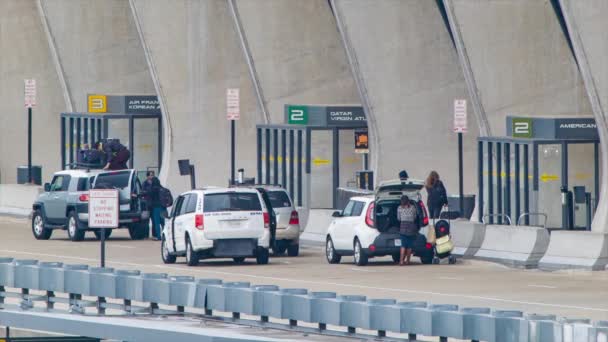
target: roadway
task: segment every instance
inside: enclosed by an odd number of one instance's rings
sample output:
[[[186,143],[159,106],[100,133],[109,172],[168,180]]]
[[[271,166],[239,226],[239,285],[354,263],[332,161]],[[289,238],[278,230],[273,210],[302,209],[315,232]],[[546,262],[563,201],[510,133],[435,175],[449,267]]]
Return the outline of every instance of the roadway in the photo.
[[[554,314],[570,318],[589,318],[597,320],[608,320],[608,272],[568,271],[549,272],[513,269],[492,263],[473,260],[461,260],[455,265],[425,265],[417,264],[401,267],[393,264],[390,258],[373,259],[367,267],[357,267],[352,262],[352,257],[344,257],[341,265],[331,265],[326,262],[323,247],[304,243],[299,257],[271,257],[269,265],[256,265],[253,258],[241,266],[225,260],[202,261],[198,267],[188,267],[180,257],[175,265],[163,265],[160,256],[160,242],[151,240],[129,241],[126,230],[115,231],[107,245],[106,266],[124,269],[138,269],[144,272],[160,272],[172,275],[190,275],[201,278],[219,278],[225,281],[247,281],[253,284],[272,284],[290,288],[305,288],[315,291],[332,291],[341,294],[356,294],[365,295],[369,298],[393,298],[403,301],[426,301],[438,304],[458,304],[462,306],[489,307],[498,309],[519,310],[530,313]],[[55,231],[51,239],[47,241],[36,241],[32,236],[29,220],[9,217],[0,217],[0,256],[86,264],[99,266],[99,242],[89,233],[85,241],[76,243],[69,241],[64,231]]]

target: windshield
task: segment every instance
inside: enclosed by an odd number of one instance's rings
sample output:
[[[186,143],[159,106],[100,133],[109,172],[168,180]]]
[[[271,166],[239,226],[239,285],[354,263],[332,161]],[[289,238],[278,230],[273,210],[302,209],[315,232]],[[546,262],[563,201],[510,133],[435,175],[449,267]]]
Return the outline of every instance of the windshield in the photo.
[[[130,171],[121,171],[117,172],[102,173],[98,175],[95,184],[95,188],[98,189],[115,189],[113,188],[124,189],[129,185],[129,181],[131,173]]]
[[[289,197],[285,191],[270,191],[267,193],[270,201],[273,208],[282,208],[291,207],[292,205],[290,200]]]
[[[258,195],[255,193],[239,193],[235,192],[233,193],[227,193],[207,194],[204,198],[204,212],[206,213],[210,212],[231,211],[261,211],[262,209]]]

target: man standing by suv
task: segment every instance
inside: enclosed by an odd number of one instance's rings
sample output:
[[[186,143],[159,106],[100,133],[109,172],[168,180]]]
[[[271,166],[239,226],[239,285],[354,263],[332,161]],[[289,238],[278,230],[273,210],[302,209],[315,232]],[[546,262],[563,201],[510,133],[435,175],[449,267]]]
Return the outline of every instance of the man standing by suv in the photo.
[[[162,187],[160,181],[155,175],[153,171],[147,171],[147,178],[142,187],[148,208],[151,214],[152,224],[152,236],[157,240],[161,240],[161,229],[164,225],[164,220],[162,213],[165,209],[162,205],[160,199],[160,191]]]

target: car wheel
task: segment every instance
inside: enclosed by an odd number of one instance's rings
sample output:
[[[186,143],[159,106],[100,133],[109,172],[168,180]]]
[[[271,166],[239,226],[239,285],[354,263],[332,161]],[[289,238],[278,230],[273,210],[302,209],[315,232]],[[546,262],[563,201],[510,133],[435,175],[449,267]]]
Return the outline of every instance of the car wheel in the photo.
[[[268,264],[269,260],[269,250],[265,248],[261,247],[257,250],[256,257],[257,264],[262,265]]]
[[[354,261],[357,266],[365,266],[368,262],[368,257],[365,253],[358,239],[356,239],[354,245]]]
[[[45,228],[44,218],[40,210],[35,210],[32,217],[32,230],[34,237],[38,240],[48,240],[52,234],[52,230]]]
[[[93,231],[95,236],[97,240],[101,240],[101,229],[97,229]],[[105,240],[106,240],[110,237],[112,233],[112,229],[105,229]]]
[[[161,243],[161,255],[162,259],[165,264],[172,264],[176,262],[176,257],[175,255],[171,255],[168,248],[166,240],[164,235],[163,235]]]
[[[274,255],[276,256],[283,255],[287,249],[287,245],[286,241],[280,240],[275,240],[274,244],[272,246],[272,250]]]
[[[199,257],[197,252],[195,252],[193,248],[190,240],[189,237],[186,237],[186,257],[187,265],[190,266],[194,266],[198,265],[199,261]]]
[[[233,261],[238,264],[242,264],[245,260],[245,257],[235,257],[234,256]]]
[[[328,236],[326,243],[326,258],[329,264],[336,264],[340,263],[341,259],[341,257],[335,250],[333,243],[333,241]]]
[[[454,255],[450,255],[448,259],[450,265],[451,264],[456,264],[457,260],[457,259]]]
[[[429,255],[425,256],[421,256],[420,259],[423,265],[424,264],[432,264],[434,259],[432,255]]]
[[[289,257],[297,257],[299,254],[299,244],[291,244],[293,245],[289,245],[288,248],[287,252]]]
[[[392,254],[392,259],[394,263],[399,263],[400,261],[400,254]]]
[[[82,241],[84,238],[85,234],[85,230],[79,229],[79,221],[77,215],[74,211],[71,211],[68,216],[68,220],[67,229],[68,236],[71,241]]]
[[[147,221],[142,222],[130,224],[128,227],[129,233],[130,238],[133,240],[141,240],[145,238],[149,229],[149,225]]]

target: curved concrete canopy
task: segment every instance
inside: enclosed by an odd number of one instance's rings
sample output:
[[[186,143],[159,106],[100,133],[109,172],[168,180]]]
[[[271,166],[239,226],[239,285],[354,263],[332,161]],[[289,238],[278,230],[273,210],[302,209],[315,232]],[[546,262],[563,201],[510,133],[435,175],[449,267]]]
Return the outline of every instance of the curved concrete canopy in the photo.
[[[132,4],[137,14],[140,31],[149,55],[148,61],[152,63],[163,107],[163,114],[171,129],[165,143],[165,150],[161,180],[166,181],[173,191],[178,193],[189,188],[189,179],[179,176],[177,165],[178,159],[190,159],[196,167],[198,185],[226,185],[229,178],[230,132],[229,123],[226,119],[226,88],[240,88],[241,120],[237,122],[237,167],[253,171],[256,167],[255,124],[264,121],[258,109],[246,63],[226,1],[206,1],[202,2],[182,1],[163,2],[142,0],[133,0]]]
[[[489,131],[496,136],[506,136],[506,115],[535,116],[564,116],[591,115],[591,110],[577,66],[550,2],[542,0],[445,0],[446,6],[451,15],[451,25],[455,34],[460,36],[463,44],[458,47],[468,60],[469,65],[463,65],[464,69],[470,67],[476,88],[469,91],[478,91],[480,100],[484,110],[482,114],[489,123]]]
[[[357,66],[354,71],[358,73],[360,94],[368,101],[368,120],[371,126],[372,142],[372,156],[379,179],[394,178],[401,169],[407,169],[411,177],[424,179],[430,170],[436,170],[442,175],[450,193],[458,193],[458,170],[456,136],[452,131],[453,101],[459,98],[468,99],[465,83],[454,47],[436,1],[410,1],[388,0],[376,1],[334,0],[334,8],[347,47],[351,53],[351,65],[354,61]],[[473,115],[469,114],[469,133],[465,135],[465,192],[473,192],[476,188],[476,151],[476,140],[479,130]]]
[[[81,1],[59,0],[48,1],[42,0],[41,4],[49,26],[49,30],[56,47],[58,56],[64,72],[67,85],[75,111],[87,112],[87,94],[119,94],[123,95],[154,94],[155,91],[135,25],[129,9],[129,3],[121,0],[100,1],[90,0]]]
[[[0,104],[0,127],[2,128],[0,136],[0,183],[16,183],[16,166],[27,164],[27,112],[24,106],[23,93],[25,77],[35,79],[37,84],[37,105],[33,110],[33,164],[43,166],[43,180],[48,180],[51,174],[60,167],[59,129],[58,113],[66,109],[59,80],[55,71],[41,19],[38,14],[36,1],[8,0],[0,2],[0,50],[3,54],[0,58],[0,93],[2,97]]]
[[[592,227],[593,231],[604,233],[608,232],[608,102],[608,58],[608,41],[605,36],[608,31],[608,23],[606,19],[608,15],[608,2],[601,0],[589,0],[583,1],[561,0],[562,8],[570,34],[579,65],[591,103],[600,136],[602,159],[602,166],[600,200],[598,204]]]

